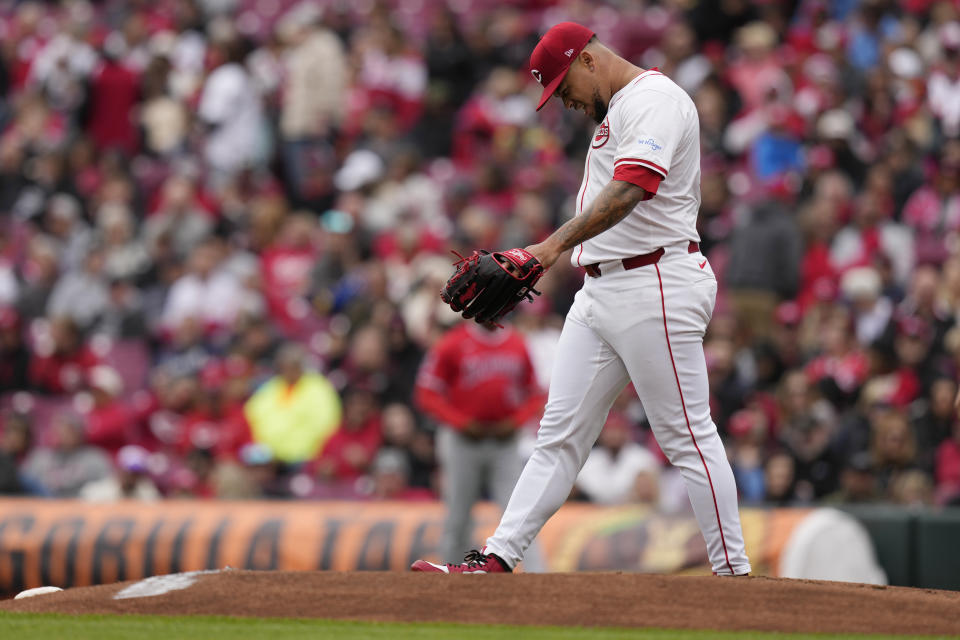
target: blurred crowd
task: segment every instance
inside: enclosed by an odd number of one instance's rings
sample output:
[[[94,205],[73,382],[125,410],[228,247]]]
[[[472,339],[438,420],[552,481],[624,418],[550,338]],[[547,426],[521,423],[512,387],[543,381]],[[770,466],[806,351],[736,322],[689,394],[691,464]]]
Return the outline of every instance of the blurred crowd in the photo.
[[[960,3],[948,0],[862,0],[595,2],[580,0],[325,1],[185,0],[1,1],[0,25],[0,492],[96,499],[169,496],[430,499],[440,494],[433,420],[413,400],[423,354],[457,323],[436,295],[452,270],[449,250],[522,246],[541,240],[571,214],[592,124],[555,103],[535,114],[538,90],[526,63],[540,32],[560,20],[580,21],[626,58],[645,68],[657,67],[692,95],[699,110],[702,146],[701,245],[721,280],[716,312],[705,341],[714,413],[745,503],[892,502],[908,506],[960,501],[960,425],[955,404],[960,358]],[[682,487],[658,450],[630,387],[619,399],[577,485],[577,499],[683,508]],[[514,314],[542,387],[546,388],[559,326],[584,275],[562,261],[542,281],[543,296]]]

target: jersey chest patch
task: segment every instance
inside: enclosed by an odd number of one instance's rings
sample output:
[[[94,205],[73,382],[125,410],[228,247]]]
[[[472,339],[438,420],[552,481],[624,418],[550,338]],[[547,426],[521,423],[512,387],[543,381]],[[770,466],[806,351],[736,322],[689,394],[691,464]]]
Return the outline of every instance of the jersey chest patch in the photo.
[[[608,121],[605,119],[603,123],[597,129],[591,145],[594,149],[602,147],[608,142],[610,133],[609,128]]]

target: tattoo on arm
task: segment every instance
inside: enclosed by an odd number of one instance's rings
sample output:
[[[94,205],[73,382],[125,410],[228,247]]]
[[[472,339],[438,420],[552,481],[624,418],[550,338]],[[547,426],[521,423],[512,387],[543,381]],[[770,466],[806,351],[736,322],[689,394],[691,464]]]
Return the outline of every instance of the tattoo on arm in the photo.
[[[645,194],[645,190],[631,183],[613,179],[591,203],[586,210],[563,225],[554,234],[563,252],[599,234],[615,225],[629,214]]]

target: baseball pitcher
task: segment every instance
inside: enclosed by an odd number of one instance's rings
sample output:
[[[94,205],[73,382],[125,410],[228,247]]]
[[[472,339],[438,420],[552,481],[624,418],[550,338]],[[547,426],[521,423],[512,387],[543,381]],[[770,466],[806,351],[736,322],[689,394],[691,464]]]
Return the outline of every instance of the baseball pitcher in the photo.
[[[716,575],[743,575],[751,571],[744,548],[734,478],[709,410],[707,373],[702,342],[715,302],[717,283],[709,263],[699,250],[696,223],[700,201],[700,152],[698,115],[690,96],[659,71],[638,68],[600,43],[591,30],[569,21],[552,27],[540,40],[530,58],[531,74],[544,88],[537,110],[552,96],[596,121],[597,127],[590,141],[582,184],[576,198],[576,216],[541,243],[508,252],[497,264],[532,288],[541,269],[547,269],[569,250],[572,264],[585,269],[587,277],[567,317],[557,348],[546,407],[535,450],[516,484],[499,526],[481,550],[468,552],[464,563],[439,565],[419,560],[411,568],[415,571],[451,573],[510,572],[540,529],[564,502],[603,425],[613,401],[629,381],[633,382],[662,451],[681,471]],[[471,304],[471,294],[495,285],[460,292],[450,304],[477,319],[493,323],[499,317]]]

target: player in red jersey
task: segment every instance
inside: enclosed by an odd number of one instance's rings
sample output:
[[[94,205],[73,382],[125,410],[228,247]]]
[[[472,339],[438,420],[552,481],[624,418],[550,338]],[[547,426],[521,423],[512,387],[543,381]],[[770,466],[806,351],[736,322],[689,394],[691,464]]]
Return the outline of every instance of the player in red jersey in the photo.
[[[523,464],[517,445],[519,427],[542,412],[545,397],[536,381],[534,369],[521,334],[512,328],[493,331],[471,322],[463,322],[445,334],[427,353],[416,382],[415,401],[421,410],[438,423],[437,453],[442,469],[443,498],[447,508],[442,547],[445,562],[458,559],[469,545],[472,528],[470,513],[486,486],[489,496],[503,508],[509,499]]]

